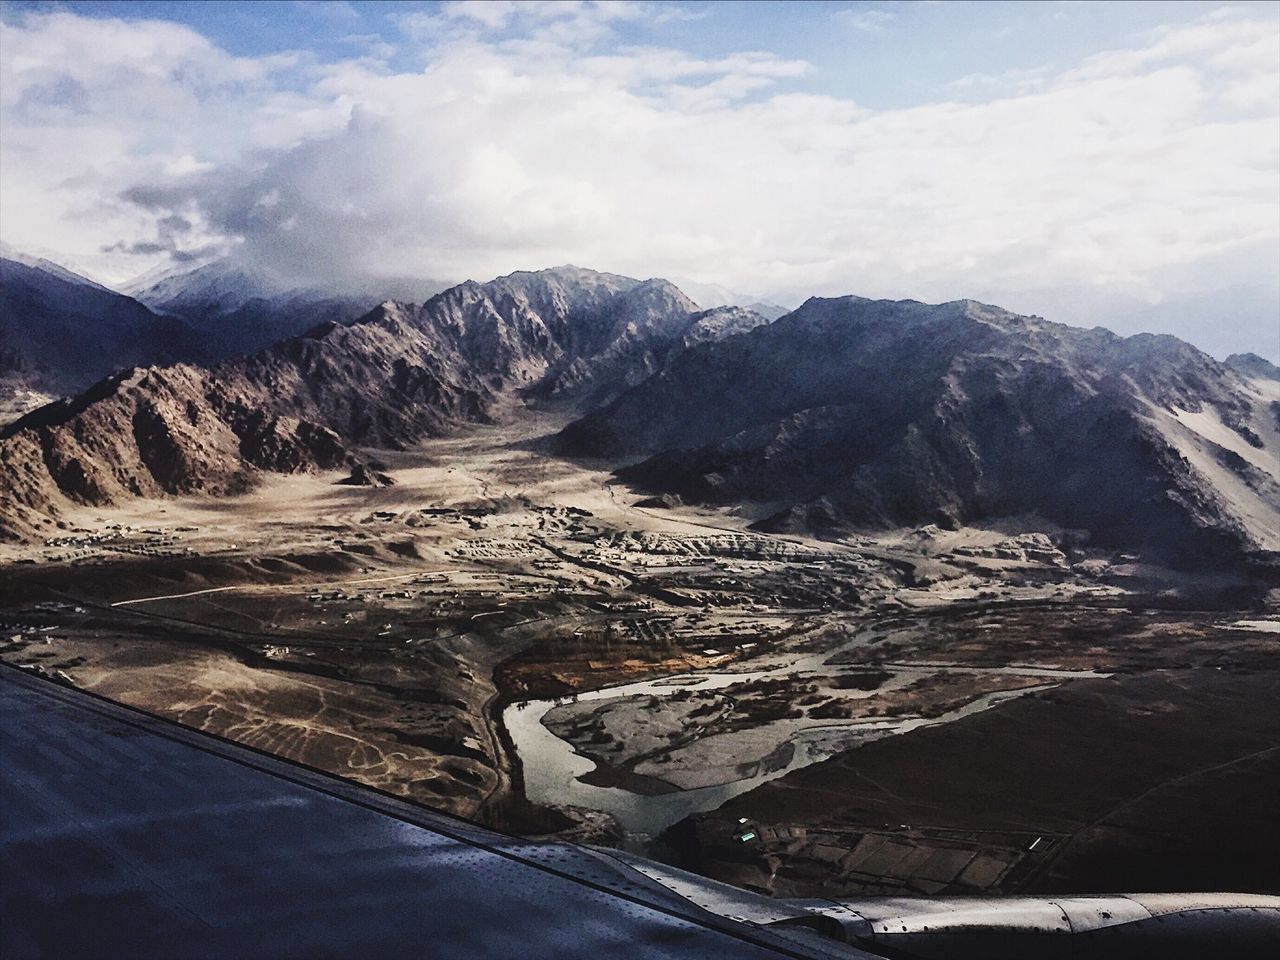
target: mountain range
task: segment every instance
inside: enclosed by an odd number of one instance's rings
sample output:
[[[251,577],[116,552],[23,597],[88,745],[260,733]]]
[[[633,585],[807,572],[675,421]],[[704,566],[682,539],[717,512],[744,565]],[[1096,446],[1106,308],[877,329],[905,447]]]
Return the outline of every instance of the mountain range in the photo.
[[[0,432],[0,532],[12,537],[32,535],[70,502],[102,504],[128,497],[196,492],[225,493],[247,488],[259,471],[293,472],[346,465],[364,469],[359,447],[401,447],[461,424],[508,418],[526,402],[602,402],[663,366],[689,343],[730,335],[766,321],[737,307],[702,311],[672,284],[564,267],[532,273],[518,273],[486,283],[464,282],[418,305],[387,302],[352,323],[328,323],[254,353],[207,367],[184,364],[134,369],[104,379],[82,394],[36,409]]]
[[[703,310],[672,283],[563,267],[454,286],[420,303],[388,301],[355,319],[331,318],[252,353],[210,365],[162,364],[116,373],[79,394],[34,411],[0,432],[0,534],[37,537],[72,503],[102,504],[128,497],[244,490],[262,473],[351,467],[354,476],[376,476],[362,449],[402,447],[468,423],[510,420],[528,406],[559,405],[583,414],[555,439],[561,455],[612,458],[621,477],[647,490],[700,503],[737,505],[764,529],[838,536],[867,527],[984,522],[1005,517],[1032,517],[1073,531],[1097,544],[1129,548],[1182,564],[1280,553],[1280,372],[1251,355],[1220,363],[1176,338],[1072,328],[969,301],[933,305],[856,298],[812,299],[776,321],[737,306]],[[232,298],[156,280],[138,294],[200,322],[265,299],[223,274]]]

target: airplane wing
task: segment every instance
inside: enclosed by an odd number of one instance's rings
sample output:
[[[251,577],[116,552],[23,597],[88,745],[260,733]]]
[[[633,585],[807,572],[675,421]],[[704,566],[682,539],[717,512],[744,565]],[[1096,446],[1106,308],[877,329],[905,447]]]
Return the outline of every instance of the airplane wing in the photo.
[[[1273,956],[1280,930],[1280,898],[1226,895],[979,899],[774,900],[624,853],[506,836],[296,764],[4,667],[0,669],[0,956],[7,958],[383,958],[802,958],[1056,956],[1200,956],[1205,942],[1232,957]]]

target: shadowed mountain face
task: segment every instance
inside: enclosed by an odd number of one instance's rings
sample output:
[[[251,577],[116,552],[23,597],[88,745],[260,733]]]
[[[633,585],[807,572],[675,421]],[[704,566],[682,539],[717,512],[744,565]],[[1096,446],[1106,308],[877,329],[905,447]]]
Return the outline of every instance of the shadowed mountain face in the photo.
[[[689,349],[653,377],[566,429],[559,439],[564,452],[638,459],[620,475],[647,488],[710,504],[754,501],[771,506],[761,528],[837,534],[850,528],[962,522],[1033,513],[1068,528],[1088,530],[1095,543],[1138,548],[1171,560],[1198,563],[1244,550],[1280,551],[1280,394],[1248,368],[1225,366],[1176,338],[1144,335],[1123,339],[1101,329],[1078,330],[967,301],[936,305],[845,298],[810,300],[794,313],[753,332]]]
[[[535,273],[519,273],[487,283],[462,283],[417,307],[389,302],[350,325],[331,323],[253,354],[206,369],[183,365],[137,370],[102,381],[80,396],[36,410],[0,434],[0,525],[9,536],[30,536],[67,502],[105,503],[127,497],[190,492],[222,493],[246,487],[259,471],[294,472],[359,463],[356,446],[399,447],[462,423],[503,419],[525,401],[607,399],[658,369],[691,338],[715,337],[763,320],[733,308],[697,313],[695,305],[666,280],[643,281],[566,267]]]
[[[138,301],[105,288],[46,260],[0,258],[0,381],[6,389],[25,388],[55,395],[76,392],[120,368],[147,363],[169,363],[201,356],[201,346],[193,331],[178,319],[158,316]]]

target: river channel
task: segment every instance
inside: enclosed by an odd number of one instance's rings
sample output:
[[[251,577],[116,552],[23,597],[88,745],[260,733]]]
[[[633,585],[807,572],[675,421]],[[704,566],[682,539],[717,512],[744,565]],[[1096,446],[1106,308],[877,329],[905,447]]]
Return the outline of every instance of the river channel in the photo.
[[[662,794],[640,794],[623,788],[583,783],[579,778],[596,768],[594,761],[577,753],[572,744],[554,734],[542,721],[554,707],[570,702],[570,698],[519,701],[505,708],[502,719],[521,762],[527,799],[545,805],[572,805],[610,813],[631,836],[654,837],[690,814],[712,810],[738,794],[860,743],[952,721],[987,709],[998,703],[1051,686],[1063,679],[1107,676],[1097,672],[1061,670],[1031,666],[981,667],[942,663],[874,664],[892,675],[876,692],[841,691],[848,696],[873,695],[939,671],[958,670],[968,673],[998,673],[1045,678],[1045,684],[983,695],[955,710],[934,718],[911,717],[869,720],[782,720],[782,741],[791,743],[790,761],[745,777],[703,787]],[[837,648],[792,658],[772,658],[761,669],[718,672],[698,671],[609,687],[577,694],[578,704],[644,695],[669,696],[684,689],[706,691],[742,683],[798,674],[831,676],[868,670],[866,663],[837,664],[830,662],[851,648],[874,639],[874,631],[865,631]]]

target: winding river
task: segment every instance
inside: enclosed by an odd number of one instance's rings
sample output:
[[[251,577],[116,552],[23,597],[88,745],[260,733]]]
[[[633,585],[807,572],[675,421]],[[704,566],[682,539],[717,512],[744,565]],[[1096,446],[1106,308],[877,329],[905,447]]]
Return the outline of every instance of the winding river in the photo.
[[[567,804],[610,813],[631,835],[653,837],[690,814],[712,810],[738,794],[855,745],[931,725],[949,722],[987,709],[1000,702],[1044,689],[1063,679],[1108,676],[1094,671],[1072,671],[1030,666],[987,668],[956,664],[928,663],[900,664],[830,663],[846,651],[878,637],[869,629],[835,649],[776,661],[754,671],[724,672],[697,671],[599,689],[576,695],[577,703],[611,700],[641,695],[669,696],[683,689],[703,691],[795,674],[829,676],[881,668],[893,676],[875,691],[841,690],[842,696],[870,696],[940,671],[955,670],[968,673],[998,673],[1045,678],[1045,684],[987,694],[936,718],[909,717],[869,720],[784,720],[779,739],[793,748],[786,764],[762,769],[754,775],[704,787],[660,794],[641,794],[619,787],[593,785],[579,780],[597,765],[545,726],[542,719],[554,708],[571,699],[519,701],[506,707],[502,719],[521,762],[526,796],[533,802],[550,805]]]

